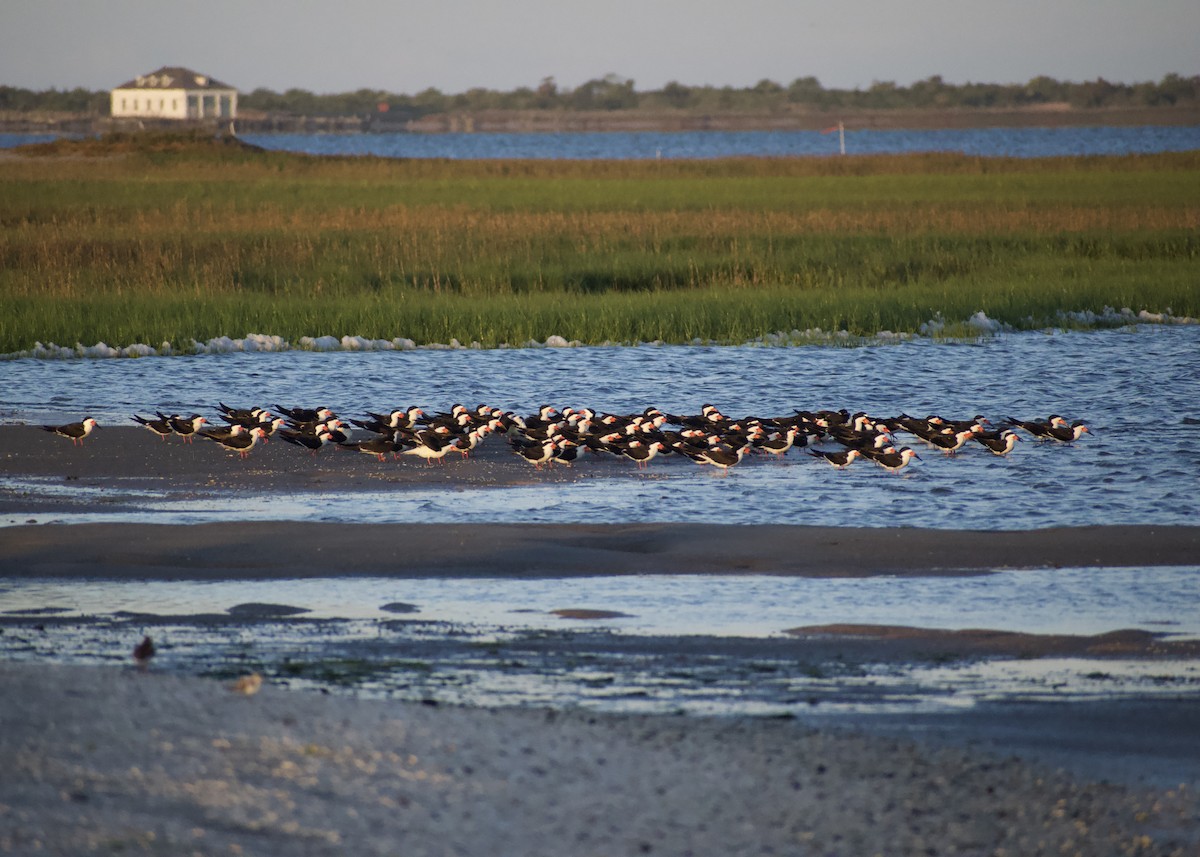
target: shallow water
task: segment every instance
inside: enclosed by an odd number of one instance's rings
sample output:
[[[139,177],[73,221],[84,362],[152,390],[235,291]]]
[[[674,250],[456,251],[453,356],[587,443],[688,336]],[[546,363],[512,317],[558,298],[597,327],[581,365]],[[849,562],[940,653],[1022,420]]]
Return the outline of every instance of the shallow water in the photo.
[[[0,637],[0,652],[5,658],[95,662],[127,661],[130,642],[149,632],[160,648],[154,669],[225,676],[258,669],[278,684],[469,704],[583,706],[615,711],[762,714],[829,714],[959,710],[986,700],[1070,700],[1200,694],[1200,662],[1065,658],[871,663],[842,658],[799,659],[780,632],[799,625],[851,622],[1089,634],[1136,626],[1178,638],[1200,638],[1200,567],[1041,570],[943,578],[804,579],[761,576],[628,576],[559,580],[385,580],[349,578],[263,582],[23,581],[8,583],[0,593],[5,631]],[[567,608],[611,610],[629,615],[598,620],[564,619],[550,612]],[[287,619],[267,614],[283,592],[290,606],[310,611]],[[257,605],[259,616],[231,617],[246,604]]]
[[[966,344],[922,340],[876,346],[736,347],[661,346],[435,351],[235,353],[163,358],[4,361],[0,422],[67,421],[91,413],[103,426],[91,443],[102,443],[104,424],[129,424],[129,414],[159,410],[213,414],[218,400],[235,405],[329,405],[346,417],[416,403],[429,411],[482,402],[528,414],[544,403],[632,413],[652,404],[670,412],[693,413],[710,401],[730,415],[789,415],[793,409],[844,408],[882,415],[940,413],[949,417],[1032,418],[1054,413],[1085,420],[1094,432],[1071,446],[1026,441],[1003,460],[975,445],[950,458],[930,449],[901,476],[861,462],[840,473],[796,451],[781,462],[755,460],[736,467],[726,479],[680,461],[656,462],[646,474],[630,480],[620,462],[580,462],[577,481],[465,490],[417,488],[398,491],[165,499],[148,492],[132,510],[105,512],[105,488],[95,488],[97,503],[87,514],[59,516],[46,520],[143,520],[192,522],[225,518],[408,521],[536,521],[540,522],[705,521],[1006,530],[1093,524],[1195,524],[1200,512],[1200,325],[1146,326],[1110,330],[1006,334]],[[52,493],[62,485],[8,481],[0,490]]]
[[[1200,566],[1189,567],[1069,568],[995,572],[970,576],[835,578],[741,575],[624,575],[564,579],[436,578],[403,580],[347,577],[268,581],[153,581],[69,580],[13,581],[0,586],[0,615],[15,615],[34,610],[64,618],[127,612],[165,617],[223,613],[235,605],[285,601],[309,619],[382,620],[402,615],[426,621],[475,626],[481,632],[548,630],[597,624],[592,620],[564,620],[551,611],[574,608],[614,611],[625,615],[599,622],[619,634],[772,637],[792,627],[833,623],[857,623],[950,629],[981,628],[1030,633],[1098,634],[1131,626],[1188,639],[1200,637]],[[403,611],[385,609],[389,604],[409,605]]]
[[[838,154],[838,135],[811,131],[687,131],[681,132],[498,133],[411,134],[407,133],[340,134],[243,134],[245,140],[265,148],[327,155],[370,155],[384,157],[469,159],[489,158],[578,159],[621,159],[828,156]],[[1188,150],[1200,147],[1200,126],[1090,126],[1054,128],[1003,128],[901,130],[845,129],[847,154],[883,154],[945,151],[984,156],[1030,157],[1125,154]],[[58,134],[0,134],[0,149],[54,139]]]

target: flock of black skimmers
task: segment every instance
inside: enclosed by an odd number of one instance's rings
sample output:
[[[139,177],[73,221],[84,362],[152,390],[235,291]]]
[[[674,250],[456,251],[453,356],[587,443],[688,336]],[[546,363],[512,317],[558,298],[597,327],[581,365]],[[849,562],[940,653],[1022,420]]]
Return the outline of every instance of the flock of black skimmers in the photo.
[[[903,414],[884,418],[845,410],[795,411],[788,416],[731,418],[709,403],[696,414],[678,416],[650,407],[637,414],[618,415],[587,409],[541,407],[536,414],[524,416],[483,405],[473,409],[457,404],[449,411],[430,414],[415,406],[343,421],[328,407],[311,408],[274,406],[280,417],[263,407],[239,408],[219,403],[219,423],[210,423],[203,415],[156,414],[155,418],[135,415],[131,419],[165,440],[174,434],[188,443],[199,437],[246,458],[258,443],[275,437],[315,455],[327,446],[374,456],[381,461],[412,456],[433,464],[452,454],[468,456],[489,436],[503,437],[514,454],[538,468],[574,462],[582,454],[631,460],[641,469],[658,456],[675,456],[725,472],[751,454],[781,459],[795,449],[841,470],[862,459],[897,472],[921,457],[909,446],[898,444],[898,436],[910,437],[932,449],[953,456],[965,447],[980,447],[997,457],[1010,454],[1024,434],[1039,441],[1073,443],[1090,429],[1081,421],[1069,422],[1059,415],[1033,420],[1004,419],[997,428],[981,415],[959,420],[932,415],[920,419]],[[97,427],[96,419],[88,418],[80,422],[42,427],[79,444]]]

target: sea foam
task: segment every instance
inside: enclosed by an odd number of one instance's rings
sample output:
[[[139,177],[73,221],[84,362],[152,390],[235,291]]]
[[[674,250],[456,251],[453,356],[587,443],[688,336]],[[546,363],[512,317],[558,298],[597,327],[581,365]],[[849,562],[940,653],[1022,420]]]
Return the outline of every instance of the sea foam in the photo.
[[[181,344],[162,342],[157,348],[141,342],[118,347],[101,342],[88,346],[79,343],[69,346],[38,342],[30,349],[0,355],[0,359],[32,358],[36,359],[125,358],[246,352],[279,352],[297,350],[323,352],[350,351],[483,350],[484,346],[476,340],[466,345],[454,338],[447,343],[418,344],[410,338],[375,339],[358,336],[303,336],[293,343],[278,335],[249,333],[240,339],[224,336]],[[857,345],[901,342],[919,337],[979,337],[1013,332],[1014,327],[978,311],[964,321],[949,322],[939,314],[920,325],[916,333],[882,330],[867,336],[857,336],[843,329],[830,331],[814,328],[770,332],[745,342],[731,343],[696,337],[686,344],[697,346],[736,345],[758,347],[783,347],[803,345]],[[1163,313],[1106,307],[1099,311],[1059,311],[1049,328],[1083,328],[1146,324],[1176,325],[1200,323],[1196,318]],[[500,344],[497,348],[563,348],[582,347],[583,343],[552,334],[543,341],[531,340],[517,344]],[[657,346],[665,342],[606,342],[599,347]],[[1030,329],[1037,329],[1034,319],[1028,318]]]

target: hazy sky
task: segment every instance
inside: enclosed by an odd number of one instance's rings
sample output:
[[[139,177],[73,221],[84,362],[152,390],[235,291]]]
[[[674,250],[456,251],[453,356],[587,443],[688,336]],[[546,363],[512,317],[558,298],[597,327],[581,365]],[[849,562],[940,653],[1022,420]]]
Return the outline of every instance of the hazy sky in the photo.
[[[939,73],[948,82],[1020,83],[1042,74],[1064,80],[1157,81],[1167,74],[1200,75],[1200,0],[725,0],[341,0],[0,0],[0,84],[33,88],[109,88],[164,65],[183,65],[247,91],[260,87],[336,92],[367,88],[412,94],[431,86],[452,93],[476,87],[505,90],[536,84],[549,75],[568,88],[612,72],[634,80],[638,90],[659,88],[668,81],[743,87],[766,77],[784,84],[810,74],[829,87],[868,87],[876,80],[905,85]]]

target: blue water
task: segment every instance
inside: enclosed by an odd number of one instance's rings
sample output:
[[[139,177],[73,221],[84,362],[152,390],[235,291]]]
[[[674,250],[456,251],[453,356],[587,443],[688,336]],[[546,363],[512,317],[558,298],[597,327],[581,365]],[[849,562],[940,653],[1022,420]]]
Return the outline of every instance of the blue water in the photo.
[[[279,602],[305,610],[305,618],[384,621],[398,616],[380,608],[392,601],[412,606],[402,617],[469,626],[488,633],[603,627],[619,634],[777,637],[790,628],[834,623],[904,625],[943,629],[984,628],[1026,633],[1098,634],[1133,626],[1186,639],[1200,638],[1200,566],[1179,568],[1040,569],[965,576],[830,578],[742,575],[628,575],[579,578],[453,578],[401,579],[351,577],[288,580],[164,581],[61,580],[23,581],[5,584],[0,602],[6,615],[52,610],[62,618],[122,612],[184,617],[197,614],[222,614],[237,604]],[[626,615],[600,620],[562,619],[552,611],[568,608],[602,609]]]
[[[782,632],[789,628],[843,622],[1087,635],[1134,627],[1185,639],[1200,636],[1200,567],[1170,568],[1047,569],[965,577],[826,579],[762,576],[622,576],[563,580],[326,578],[285,581],[153,581],[21,580],[0,587],[6,631],[0,638],[0,657],[20,661],[127,663],[132,644],[149,632],[159,647],[153,670],[234,675],[258,669],[276,684],[346,692],[347,683],[336,678],[339,665],[349,665],[357,675],[348,685],[357,694],[479,705],[526,705],[656,713],[833,715],[965,710],[985,700],[1068,701],[1123,698],[1195,699],[1200,683],[1200,664],[1195,660],[1065,658],[874,664],[807,654]],[[283,596],[289,606],[310,610],[292,619],[215,619],[241,603],[278,603]],[[622,611],[625,617],[596,620],[562,619],[551,611],[579,607]],[[317,670],[298,678],[295,665],[328,665],[332,679]],[[381,608],[396,600],[412,607],[399,615]],[[954,644],[932,644],[934,650],[953,654]]]
[[[560,159],[622,159],[825,156],[838,154],[838,135],[809,131],[690,131],[674,132],[382,134],[242,134],[244,140],[271,149],[330,155],[366,155],[397,158],[489,159],[497,158]],[[1059,128],[997,128],[925,130],[846,130],[847,154],[891,154],[915,152],[958,152],[975,156],[1040,157],[1086,155],[1118,155],[1200,149],[1200,126],[1145,126],[1123,127],[1096,126]],[[0,134],[0,149],[50,139],[55,135]]]
[[[783,461],[748,460],[723,479],[677,458],[656,463],[636,479],[626,478],[626,461],[579,462],[572,482],[531,478],[514,487],[441,489],[432,485],[391,491],[289,495],[145,499],[144,507],[154,520],[192,522],[224,517],[391,521],[710,521],[1003,530],[1098,524],[1196,524],[1200,512],[1200,325],[1143,326],[1112,330],[1005,334],[966,344],[922,339],[886,346],[727,347],[663,346],[438,351],[233,353],[133,359],[11,360],[1,363],[0,422],[72,421],[90,413],[104,425],[132,425],[128,415],[156,410],[203,413],[216,420],[216,404],[329,406],[345,417],[412,404],[434,412],[460,402],[531,413],[544,403],[632,413],[651,405],[676,413],[694,413],[711,401],[730,415],[787,416],[794,409],[843,408],[886,416],[895,414],[1043,418],[1052,413],[1086,421],[1094,432],[1072,446],[1024,441],[1009,458],[996,458],[975,444],[952,458],[930,449],[901,476],[862,462],[841,473],[795,451]],[[306,467],[366,466],[362,456],[328,456]],[[97,487],[97,506],[80,520],[108,520],[125,513],[107,512]],[[7,481],[0,461],[0,491],[53,490]],[[288,456],[293,450],[273,443],[262,455]],[[406,461],[380,467],[420,466]],[[447,465],[470,469],[474,461]]]

